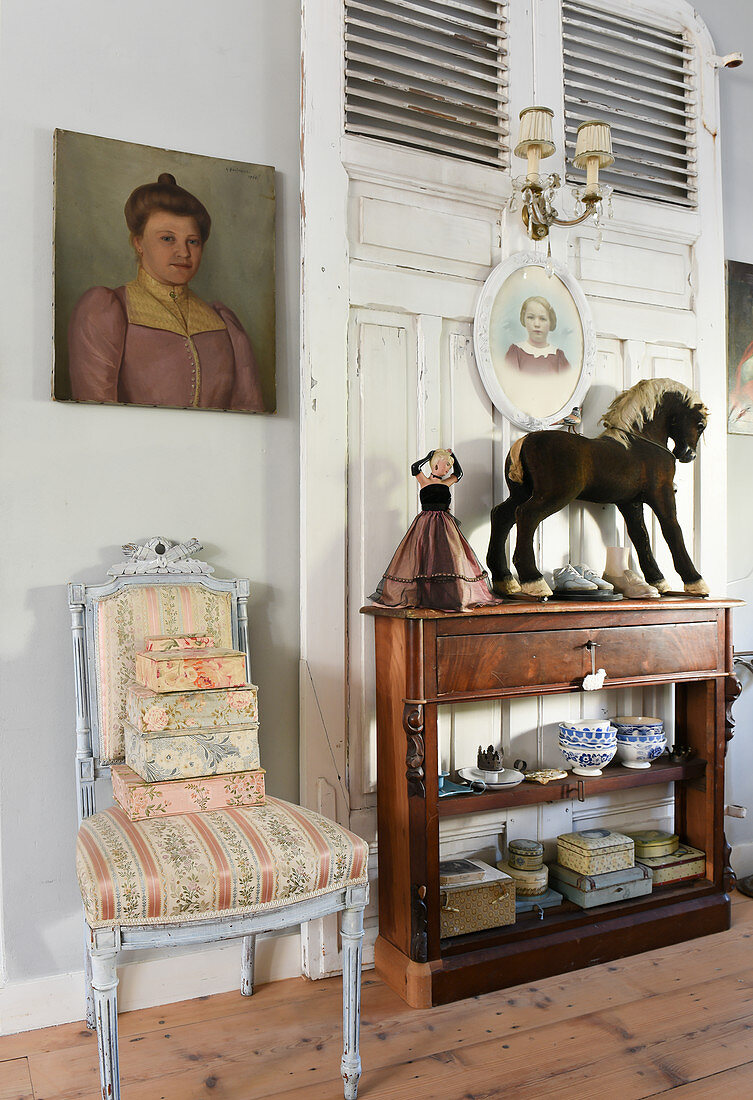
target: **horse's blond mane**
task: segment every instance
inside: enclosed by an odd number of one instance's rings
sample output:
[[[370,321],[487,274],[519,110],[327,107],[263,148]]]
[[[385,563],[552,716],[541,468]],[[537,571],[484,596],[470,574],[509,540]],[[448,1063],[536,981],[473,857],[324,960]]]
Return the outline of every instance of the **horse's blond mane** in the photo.
[[[708,416],[708,410],[697,393],[683,384],[668,378],[642,380],[616,397],[607,410],[601,421],[605,428],[603,435],[614,439],[626,447],[630,444],[628,437],[630,433],[639,432],[646,422],[652,418],[666,393],[674,393],[689,407],[696,407],[705,420]]]

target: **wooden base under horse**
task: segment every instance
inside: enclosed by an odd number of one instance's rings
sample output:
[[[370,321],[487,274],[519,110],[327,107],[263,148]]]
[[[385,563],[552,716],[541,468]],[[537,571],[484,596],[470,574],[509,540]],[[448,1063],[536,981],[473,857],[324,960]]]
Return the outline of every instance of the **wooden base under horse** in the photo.
[[[487,558],[494,591],[503,596],[522,591],[532,596],[547,596],[553,593],[536,565],[533,546],[534,534],[541,521],[577,500],[593,503],[614,503],[622,514],[646,581],[663,593],[671,589],[653,555],[643,515],[644,503],[654,511],[687,594],[708,595],[708,588],[688,554],[676,514],[674,479],[676,461],[689,462],[695,458],[698,442],[707,422],[708,411],[694,391],[671,379],[643,380],[615,398],[602,420],[606,430],[594,439],[559,431],[536,431],[516,441],[506,459],[505,474],[510,497],[491,512],[491,534]],[[514,579],[507,561],[506,540],[514,524],[518,530],[513,560],[520,581]],[[667,445],[670,439],[675,443],[672,452]]]

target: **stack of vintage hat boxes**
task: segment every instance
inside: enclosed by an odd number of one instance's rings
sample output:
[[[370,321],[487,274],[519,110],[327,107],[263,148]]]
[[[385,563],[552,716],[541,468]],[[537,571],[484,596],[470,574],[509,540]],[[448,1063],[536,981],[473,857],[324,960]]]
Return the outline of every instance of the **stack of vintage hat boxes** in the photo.
[[[650,894],[652,889],[652,873],[644,864],[636,863],[634,842],[632,838],[602,827],[562,835],[557,838],[558,862],[549,866],[550,880],[557,891],[584,909]]]
[[[127,688],[125,736],[125,764],[111,767],[114,797],[131,820],[225,808],[261,805],[265,800],[264,770],[260,768],[257,687],[246,682],[245,654],[238,651],[217,648],[209,635],[185,634],[147,638],[145,651],[136,653],[135,680]]]

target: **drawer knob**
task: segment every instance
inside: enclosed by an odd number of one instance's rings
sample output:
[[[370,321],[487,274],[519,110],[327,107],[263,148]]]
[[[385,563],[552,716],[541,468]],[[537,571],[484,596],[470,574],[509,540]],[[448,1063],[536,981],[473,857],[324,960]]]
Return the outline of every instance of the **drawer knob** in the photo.
[[[602,668],[596,670],[595,659],[595,649],[600,647],[600,644],[590,640],[586,643],[586,647],[589,652],[591,659],[591,673],[585,676],[583,682],[583,691],[600,690],[603,686],[606,676],[606,671]]]

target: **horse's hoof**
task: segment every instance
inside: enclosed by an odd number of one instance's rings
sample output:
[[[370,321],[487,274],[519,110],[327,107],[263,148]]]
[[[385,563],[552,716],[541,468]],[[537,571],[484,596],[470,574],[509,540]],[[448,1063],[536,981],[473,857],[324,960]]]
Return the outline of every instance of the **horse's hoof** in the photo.
[[[546,598],[553,595],[552,590],[546,581],[542,576],[535,580],[523,582],[520,587],[524,594],[540,598]]]
[[[710,591],[708,586],[704,580],[701,577],[698,581],[684,584],[684,590],[688,595],[701,597],[710,595]]]
[[[515,594],[521,592],[521,587],[517,579],[510,574],[492,582],[492,588],[495,594],[503,597]]]
[[[658,580],[651,582],[660,594],[671,591],[671,584],[663,577]]]

